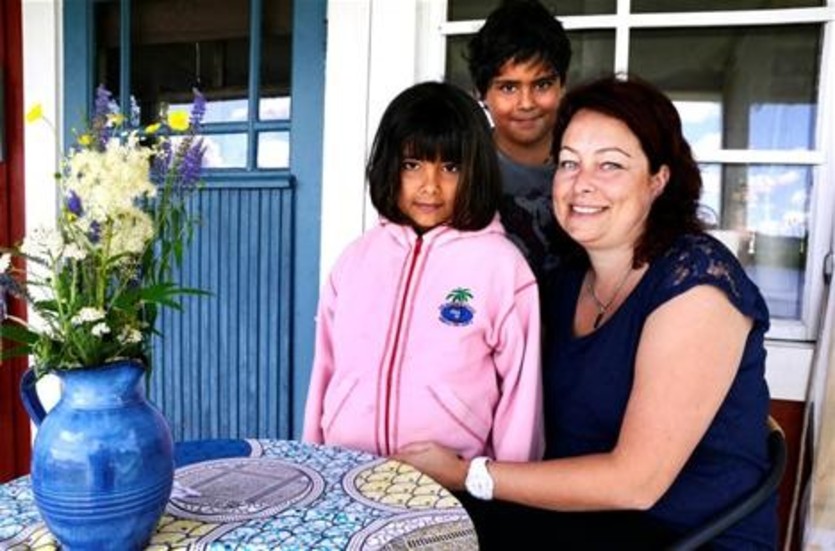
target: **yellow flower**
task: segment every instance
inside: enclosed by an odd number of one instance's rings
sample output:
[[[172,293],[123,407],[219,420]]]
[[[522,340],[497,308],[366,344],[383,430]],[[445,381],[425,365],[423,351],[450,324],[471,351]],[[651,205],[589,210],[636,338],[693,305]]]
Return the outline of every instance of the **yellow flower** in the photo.
[[[43,109],[41,103],[36,103],[26,114],[25,118],[26,118],[27,123],[31,123],[35,122],[39,120],[43,117]]]
[[[184,111],[173,111],[168,113],[167,120],[169,127],[176,131],[186,131],[189,127],[189,114]]]
[[[124,121],[125,117],[120,113],[111,113],[107,115],[107,122],[109,126],[120,126]]]
[[[93,139],[91,135],[86,133],[79,136],[78,139],[79,144],[86,147],[91,145],[93,143]]]
[[[160,123],[155,123],[146,127],[145,132],[148,134],[153,134],[157,132],[160,129],[161,125]]]

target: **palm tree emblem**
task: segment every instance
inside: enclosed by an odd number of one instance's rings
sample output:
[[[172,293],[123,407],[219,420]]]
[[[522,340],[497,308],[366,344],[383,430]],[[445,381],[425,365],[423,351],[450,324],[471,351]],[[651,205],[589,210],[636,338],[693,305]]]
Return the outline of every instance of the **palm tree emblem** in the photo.
[[[439,307],[440,313],[439,320],[446,324],[456,326],[464,326],[472,323],[475,311],[468,303],[474,296],[471,290],[462,287],[458,287],[451,290],[445,297],[446,302]]]

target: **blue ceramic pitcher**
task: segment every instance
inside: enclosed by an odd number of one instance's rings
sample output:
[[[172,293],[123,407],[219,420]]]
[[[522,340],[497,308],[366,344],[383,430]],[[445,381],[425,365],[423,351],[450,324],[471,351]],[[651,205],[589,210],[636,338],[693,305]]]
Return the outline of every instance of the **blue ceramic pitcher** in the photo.
[[[140,362],[127,360],[98,367],[55,372],[62,382],[62,393],[59,403],[46,415],[37,395],[31,370],[25,374],[21,384],[21,393],[26,410],[38,427],[32,454],[31,480],[36,505],[50,531],[66,549],[140,549],[147,545],[165,508],[171,492],[174,470],[172,437],[169,426],[160,412],[146,399],[143,376],[146,371]]]

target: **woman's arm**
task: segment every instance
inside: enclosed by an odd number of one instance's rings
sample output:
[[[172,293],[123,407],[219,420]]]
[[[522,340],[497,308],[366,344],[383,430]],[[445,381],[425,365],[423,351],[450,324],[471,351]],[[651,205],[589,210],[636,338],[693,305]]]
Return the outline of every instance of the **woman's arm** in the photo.
[[[487,464],[495,483],[494,497],[538,507],[570,511],[614,509],[645,509],[651,507],[671,485],[707,429],[728,391],[737,371],[752,322],[730,303],[721,290],[701,284],[662,305],[649,316],[642,332],[636,359],[634,383],[617,444],[610,453],[532,463],[495,462]],[[462,489],[467,463],[435,445],[418,444],[398,456],[452,489]]]

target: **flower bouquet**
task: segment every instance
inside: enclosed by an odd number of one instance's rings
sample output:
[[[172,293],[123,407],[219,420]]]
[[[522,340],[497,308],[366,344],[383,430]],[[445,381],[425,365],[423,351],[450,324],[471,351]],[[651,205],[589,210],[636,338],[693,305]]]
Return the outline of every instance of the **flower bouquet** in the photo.
[[[64,157],[56,177],[61,203],[55,227],[35,229],[16,249],[0,249],[0,324],[0,336],[20,344],[0,356],[33,355],[38,378],[46,372],[100,366],[119,359],[138,359],[150,368],[150,349],[158,307],[178,308],[177,295],[200,293],[172,282],[172,270],[180,264],[197,220],[187,209],[187,198],[198,187],[204,146],[198,134],[205,109],[205,98],[197,91],[191,112],[162,110],[160,121],[141,129],[126,129],[128,120],[105,88],[98,87],[93,120]],[[8,314],[5,299],[7,294],[25,299],[37,317],[32,324]],[[29,122],[41,120],[49,124],[37,106],[26,115]],[[13,256],[23,257],[31,269],[27,272],[13,261]]]
[[[64,157],[56,177],[61,205],[54,226],[35,229],[17,248],[0,250],[0,336],[18,345],[1,353],[0,360],[15,355],[32,355],[35,369],[25,373],[21,391],[24,405],[38,428],[32,454],[31,480],[35,502],[50,532],[67,548],[139,549],[148,544],[168,500],[173,482],[174,463],[172,434],[163,415],[145,397],[144,376],[150,372],[151,345],[159,307],[179,308],[178,296],[203,292],[179,286],[172,278],[190,241],[197,219],[189,208],[188,198],[198,187],[204,147],[198,134],[206,100],[197,92],[191,112],[162,110],[160,122],[138,130],[136,112],[127,120],[106,89],[98,87],[93,119]],[[61,399],[47,415],[38,398],[33,381],[49,371],[60,377]],[[5,302],[7,294],[27,301],[34,316],[31,322],[9,315]],[[37,107],[27,114],[28,121],[45,120]]]

